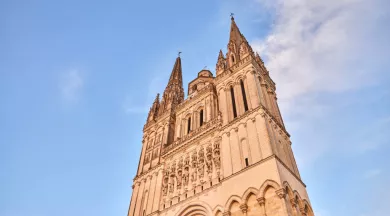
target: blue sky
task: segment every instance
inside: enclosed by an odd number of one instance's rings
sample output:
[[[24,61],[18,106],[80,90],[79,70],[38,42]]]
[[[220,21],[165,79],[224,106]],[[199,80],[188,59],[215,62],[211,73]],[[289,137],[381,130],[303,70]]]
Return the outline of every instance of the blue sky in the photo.
[[[292,136],[293,148],[303,180],[306,184],[316,215],[324,216],[351,215],[390,215],[388,191],[390,178],[390,92],[389,81],[390,31],[387,27],[390,20],[387,0],[330,0],[326,1],[308,0],[254,0],[144,1],[37,1],[1,0],[0,7],[0,216],[93,215],[126,215],[131,193],[132,179],[136,171],[141,145],[142,129],[149,108],[156,94],[164,89],[178,52],[182,50],[183,79],[186,86],[204,66],[214,71],[219,49],[226,51],[230,22],[229,13],[234,12],[241,31],[263,58],[277,86],[278,98],[287,129]]]

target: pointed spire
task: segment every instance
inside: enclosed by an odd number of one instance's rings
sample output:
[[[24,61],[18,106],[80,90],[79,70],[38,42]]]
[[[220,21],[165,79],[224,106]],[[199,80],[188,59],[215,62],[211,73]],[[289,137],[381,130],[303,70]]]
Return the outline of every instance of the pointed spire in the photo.
[[[218,59],[225,59],[224,56],[224,55],[221,49],[220,48]]]
[[[159,95],[160,95],[158,92],[154,101],[153,106],[159,104]]]
[[[251,47],[244,36],[240,31],[235,21],[233,16],[231,16],[231,21],[230,34],[229,39],[227,57],[226,55],[227,62],[227,66],[230,67],[234,65],[242,59],[249,55],[249,54],[253,54],[253,51]]]
[[[181,59],[179,55],[176,59],[174,66],[172,71],[167,85],[164,91],[160,105],[159,114],[160,115],[164,113],[173,109],[177,105],[184,101],[184,93],[182,77]]]
[[[182,87],[182,76],[181,59],[179,55],[176,59],[172,72],[170,76],[170,78],[167,86],[168,86],[173,83],[176,83],[181,85]]]
[[[226,60],[222,51],[223,50],[220,50],[217,63],[216,66],[216,74],[218,75],[223,72],[226,68]]]
[[[227,58],[226,56],[227,60],[228,67],[230,67],[237,63],[240,59],[240,55],[239,51],[241,44],[244,40],[242,35],[235,21],[233,16],[231,16],[231,23],[229,40],[228,47]]]
[[[229,41],[231,41],[240,42],[238,43],[239,45],[242,41],[242,35],[235,21],[233,16],[231,17],[231,21],[230,36]]]
[[[159,108],[159,94],[157,94],[152,106],[149,111],[148,116],[147,122],[152,121],[150,120],[155,120],[155,119],[157,116]]]

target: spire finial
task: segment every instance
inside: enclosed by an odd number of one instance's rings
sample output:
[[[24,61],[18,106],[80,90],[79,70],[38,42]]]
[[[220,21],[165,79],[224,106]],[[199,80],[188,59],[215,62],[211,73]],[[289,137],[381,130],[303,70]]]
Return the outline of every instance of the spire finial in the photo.
[[[180,54],[183,52],[179,51],[178,51],[178,57],[180,57]]]
[[[234,20],[234,13],[231,12],[230,15],[231,19]]]

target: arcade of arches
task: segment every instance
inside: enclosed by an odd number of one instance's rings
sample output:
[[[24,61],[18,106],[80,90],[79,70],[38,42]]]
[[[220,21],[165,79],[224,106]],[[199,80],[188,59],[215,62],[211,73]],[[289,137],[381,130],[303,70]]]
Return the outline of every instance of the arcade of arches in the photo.
[[[314,216],[312,209],[306,199],[301,199],[299,194],[291,189],[291,188],[285,181],[284,188],[278,187],[277,183],[268,180],[260,189],[250,188],[241,196],[234,195],[229,198],[224,207],[218,206],[211,212],[204,205],[200,204],[190,205],[180,212],[177,216],[252,216],[256,216],[260,215],[265,216],[273,216],[286,215],[299,216]]]

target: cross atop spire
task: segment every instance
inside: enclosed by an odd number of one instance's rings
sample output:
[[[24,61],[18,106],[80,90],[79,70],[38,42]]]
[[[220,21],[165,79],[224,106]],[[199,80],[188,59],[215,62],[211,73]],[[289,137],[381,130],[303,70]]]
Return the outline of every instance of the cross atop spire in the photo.
[[[168,86],[174,83],[179,85],[182,86],[182,73],[181,62],[180,53],[182,52],[179,52],[179,56],[177,57],[172,71],[171,74],[168,85],[166,86]]]
[[[230,37],[229,41],[230,41],[234,40],[232,41],[240,42],[241,44],[242,37],[243,37],[234,19],[233,15],[230,16],[232,17],[231,20]]]
[[[233,21],[234,19],[234,13],[230,13],[230,16]]]

